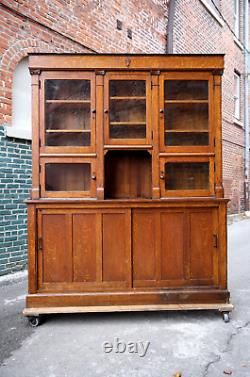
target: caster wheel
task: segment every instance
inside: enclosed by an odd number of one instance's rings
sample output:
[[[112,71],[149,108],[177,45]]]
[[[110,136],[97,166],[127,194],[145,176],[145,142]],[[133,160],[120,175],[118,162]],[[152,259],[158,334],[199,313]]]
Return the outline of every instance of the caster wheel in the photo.
[[[229,312],[224,312],[222,313],[224,322],[226,323],[230,322],[230,319]]]
[[[41,323],[41,318],[38,316],[31,316],[33,317],[28,317],[28,320],[31,327],[36,327],[40,325]]]

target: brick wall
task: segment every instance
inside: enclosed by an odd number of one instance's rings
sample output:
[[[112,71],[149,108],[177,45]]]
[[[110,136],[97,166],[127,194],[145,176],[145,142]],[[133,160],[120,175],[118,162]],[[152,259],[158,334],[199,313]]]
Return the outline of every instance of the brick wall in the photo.
[[[31,162],[30,143],[26,141],[22,141],[15,139],[9,139],[5,137],[4,127],[0,125],[0,199],[0,227],[1,241],[0,264],[0,275],[9,272],[23,268],[26,264],[27,230],[26,207],[24,200],[27,199],[31,183]]]
[[[55,53],[66,52],[127,52],[164,53],[166,49],[166,29],[168,0],[126,0],[122,2],[118,0],[75,0],[65,1],[61,0],[17,1],[1,0],[0,9],[0,148],[1,152],[0,171],[0,212],[0,275],[25,267],[27,256],[26,227],[26,208],[23,202],[27,197],[31,183],[31,142],[4,137],[4,125],[11,125],[12,101],[12,83],[14,69],[18,62],[30,52],[51,52]],[[117,30],[117,19],[122,21],[122,30]],[[127,29],[132,29],[132,39],[127,36]]]
[[[222,21],[223,25],[221,25],[200,0],[177,0],[174,24],[174,53],[225,53],[225,69],[223,79],[223,107],[222,111],[223,115],[223,174],[225,193],[226,197],[230,198],[229,208],[229,212],[236,213],[244,210],[244,131],[243,124],[244,120],[243,103],[243,88],[244,58],[243,51],[235,41],[233,30],[234,29],[233,10],[233,1],[223,0],[215,2],[219,9],[214,8],[212,1],[207,2],[211,6]],[[241,75],[241,117],[240,122],[235,122],[234,117],[234,72],[236,69]],[[241,42],[243,37],[242,20],[243,14],[242,10],[243,4],[243,0],[241,0],[241,25],[240,36]]]

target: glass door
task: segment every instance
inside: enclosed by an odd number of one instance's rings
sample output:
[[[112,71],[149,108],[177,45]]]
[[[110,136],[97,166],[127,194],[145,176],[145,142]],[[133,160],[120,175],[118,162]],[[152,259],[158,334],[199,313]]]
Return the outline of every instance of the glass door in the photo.
[[[160,163],[161,194],[162,197],[175,196],[209,196],[214,195],[214,161],[213,157],[193,157],[171,157],[161,158]]]
[[[41,158],[41,197],[58,197],[56,198],[64,197],[96,197],[96,173],[95,158],[79,157],[70,158],[68,157],[60,158],[62,157],[54,157],[50,158]]]
[[[150,76],[146,74],[127,74],[123,73],[121,74],[107,73],[105,80],[104,109],[105,131],[105,144],[120,144],[124,145],[149,144],[151,143],[150,100]]]
[[[93,151],[95,143],[95,98],[94,77],[91,73],[77,74],[71,72],[66,74],[55,72],[48,72],[42,80],[42,109],[41,146],[42,151],[59,152],[57,151],[72,152],[84,152]]]
[[[161,138],[161,151],[167,150],[173,152],[185,151],[190,152],[194,151],[198,152],[208,152],[213,149],[212,110],[212,83],[210,75],[203,73],[174,73],[172,74],[166,74],[161,77],[160,92],[160,108]]]

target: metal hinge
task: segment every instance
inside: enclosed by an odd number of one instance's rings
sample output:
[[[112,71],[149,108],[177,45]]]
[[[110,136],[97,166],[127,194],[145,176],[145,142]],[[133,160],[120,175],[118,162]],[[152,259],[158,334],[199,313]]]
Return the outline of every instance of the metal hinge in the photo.
[[[41,251],[43,248],[43,241],[42,237],[39,237],[38,240],[38,251]]]
[[[218,248],[218,235],[217,234],[213,234],[213,246],[214,248]]]
[[[39,79],[38,84],[39,89],[41,89],[41,79],[40,81]]]
[[[151,137],[153,141],[153,139],[154,134],[152,130],[151,133]]]

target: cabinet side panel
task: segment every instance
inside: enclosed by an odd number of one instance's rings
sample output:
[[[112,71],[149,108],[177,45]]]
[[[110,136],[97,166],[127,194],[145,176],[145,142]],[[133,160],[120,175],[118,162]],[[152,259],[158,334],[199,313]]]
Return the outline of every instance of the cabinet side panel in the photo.
[[[213,222],[212,211],[205,211],[203,212],[194,212],[190,213],[190,279],[209,279],[213,278]]]
[[[161,235],[161,279],[171,280],[172,279],[184,279],[184,213],[161,213],[160,217]]]
[[[127,281],[128,279],[127,273],[128,269],[128,256],[127,249],[126,245],[130,236],[127,231],[128,231],[126,221],[126,214],[118,213],[104,213],[103,216],[103,281]]]
[[[70,219],[67,215],[59,214],[44,214],[42,221],[43,245],[43,282],[72,282],[72,257],[70,243],[71,245],[70,228]]]
[[[74,214],[73,217],[73,281],[77,282],[92,281],[96,280],[96,214]]]
[[[155,233],[155,217],[154,213],[140,212],[142,213],[134,213],[133,218],[133,280],[156,280],[155,262],[156,258],[155,253],[155,241],[154,237]]]

